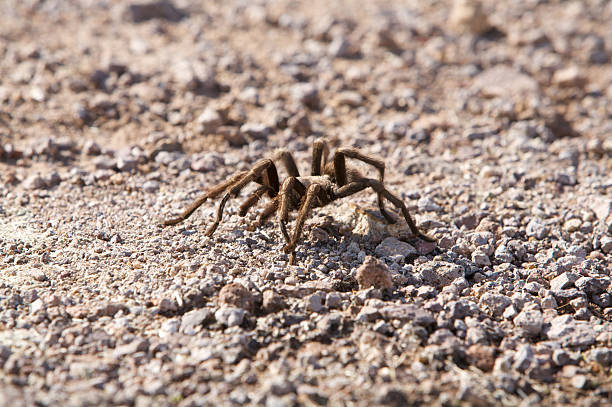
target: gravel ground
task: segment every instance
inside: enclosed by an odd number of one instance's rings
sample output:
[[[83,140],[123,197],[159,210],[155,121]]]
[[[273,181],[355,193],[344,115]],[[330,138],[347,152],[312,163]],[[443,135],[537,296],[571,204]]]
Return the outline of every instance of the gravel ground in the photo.
[[[612,103],[612,3],[605,1],[508,0],[478,4],[473,1],[269,1],[133,3],[119,0],[45,1],[3,0],[0,11],[0,405],[164,405],[367,406],[376,405],[489,406],[547,405],[602,406],[612,404]],[[161,228],[158,221],[177,214],[203,191],[283,147],[292,151],[303,173],[309,170],[312,141],[325,136],[334,148],[350,145],[385,159],[387,185],[405,201],[420,227],[437,240],[435,245],[416,239],[402,222],[387,226],[375,208],[375,194],[366,191],[312,212],[296,253],[296,264],[289,267],[277,221],[249,231],[263,204],[239,218],[240,199],[228,201],[225,219],[211,239],[203,235],[216,210],[211,202],[178,226]]]

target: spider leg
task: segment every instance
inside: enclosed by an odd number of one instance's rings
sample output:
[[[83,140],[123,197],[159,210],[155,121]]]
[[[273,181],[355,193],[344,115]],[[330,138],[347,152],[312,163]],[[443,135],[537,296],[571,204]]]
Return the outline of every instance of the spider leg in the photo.
[[[268,218],[274,214],[277,210],[279,206],[280,199],[280,195],[278,195],[266,205],[255,222],[249,226],[249,230],[253,230],[258,227],[264,224]]]
[[[280,184],[277,170],[275,165],[273,161],[269,159],[264,159],[255,164],[255,165],[251,171],[257,169],[258,165],[265,165],[263,176],[263,184],[269,187],[268,192],[268,196],[273,199],[277,194],[280,188]]]
[[[310,184],[307,189],[305,197],[299,211],[294,231],[293,238],[283,247],[283,251],[287,254],[290,254],[290,264],[293,264],[294,258],[294,253],[297,242],[301,235],[306,218],[317,202],[316,199],[322,190],[320,185],[316,184]]]
[[[388,200],[401,211],[412,233],[423,240],[431,242],[435,242],[436,240],[422,233],[416,225],[403,201],[395,195],[388,191],[380,181],[373,179],[364,179],[352,182],[341,187],[334,191],[335,199],[343,198],[358,192],[368,187],[372,188],[375,192]]]
[[[189,207],[184,210],[182,214],[175,218],[173,218],[162,221],[162,225],[165,226],[175,225],[187,219],[197,209],[210,198],[214,198],[218,196],[228,188],[236,183],[249,172],[247,171],[243,171],[236,174],[226,181],[217,185],[196,199]]]
[[[266,192],[269,192],[270,187],[266,185],[263,185],[259,187],[252,193],[248,197],[239,208],[239,216],[244,217],[250,208],[254,206],[261,198]]]
[[[385,164],[381,159],[368,155],[362,153],[354,148],[350,147],[348,148],[341,148],[336,151],[334,155],[334,168],[336,180],[339,186],[343,186],[349,181],[347,175],[345,159],[348,158],[352,158],[374,166],[379,171],[379,182],[383,185],[384,179]],[[383,194],[377,191],[377,203],[381,213],[388,223],[395,223],[395,220],[384,210]]]
[[[294,159],[292,155],[287,149],[281,149],[277,152],[275,157],[281,161],[287,172],[290,176],[299,178],[300,174]]]
[[[326,164],[329,152],[327,141],[324,139],[319,139],[314,141],[313,146],[313,154],[311,166],[311,175],[318,176],[322,174]]]
[[[280,201],[278,216],[281,231],[287,243],[291,241],[286,229],[286,223],[289,219],[290,201],[291,197],[289,196],[290,191],[295,191],[302,197],[306,194],[307,188],[295,177],[288,177],[283,183],[280,192],[279,191]]]
[[[227,193],[223,196],[223,197],[218,207],[217,211],[217,215],[215,220],[213,224],[209,227],[205,233],[205,237],[206,236],[210,237],[216,230],[222,219],[222,216],[224,208],[231,194]]]
[[[435,239],[424,234],[419,230],[411,216],[405,204],[400,198],[388,191],[381,183],[381,187],[383,192],[383,196],[399,209],[400,209],[409,227],[414,235],[426,241],[431,242],[436,242]]]
[[[231,196],[236,197],[244,187],[251,182],[256,181],[263,175],[264,186],[268,187],[268,193],[272,188],[275,196],[278,189],[278,176],[273,162],[269,159],[265,159],[257,162],[252,169],[236,182],[228,187],[218,207],[216,218],[214,222],[205,233],[206,236],[211,236],[221,222],[224,208],[227,202]],[[276,184],[273,183],[276,178]]]

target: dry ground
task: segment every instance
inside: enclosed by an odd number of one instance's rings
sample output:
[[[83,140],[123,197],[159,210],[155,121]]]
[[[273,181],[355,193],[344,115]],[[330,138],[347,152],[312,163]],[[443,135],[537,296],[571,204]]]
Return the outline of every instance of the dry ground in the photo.
[[[612,404],[612,304],[610,280],[612,244],[612,24],[612,4],[606,1],[507,1],[476,3],[472,1],[229,1],[150,3],[108,0],[3,1],[0,9],[0,405],[224,405],[309,406],[434,405],[557,405],[602,406]],[[333,147],[354,146],[385,159],[387,185],[406,202],[419,225],[438,240],[433,246],[413,237],[402,223],[391,227],[381,223],[370,191],[316,210],[307,222],[295,266],[288,266],[276,220],[254,231],[247,229],[263,205],[242,218],[237,215],[240,200],[230,200],[224,221],[211,239],[203,236],[216,208],[210,202],[179,226],[162,228],[158,220],[178,213],[201,192],[283,147],[293,151],[303,174],[309,172],[310,146],[318,137],[328,137]],[[379,286],[369,288],[368,272]]]

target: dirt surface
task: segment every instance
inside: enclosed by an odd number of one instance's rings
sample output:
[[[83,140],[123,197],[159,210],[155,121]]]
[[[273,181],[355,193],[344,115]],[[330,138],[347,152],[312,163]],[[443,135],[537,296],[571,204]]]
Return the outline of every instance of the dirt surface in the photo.
[[[171,405],[360,406],[383,405],[545,405],[602,406],[612,403],[612,302],[610,280],[612,249],[612,3],[605,1],[469,1],[271,1],[143,3],[110,0],[56,1],[0,1],[0,405]],[[238,199],[229,199],[222,222],[212,238],[203,234],[215,216],[216,200],[207,201],[192,217],[176,226],[160,227],[160,220],[177,215],[204,191],[284,147],[293,153],[302,175],[310,173],[311,145],[325,136],[333,149],[351,146],[384,159],[386,185],[404,201],[420,228],[438,241],[432,245],[413,236],[403,220],[388,226],[376,208],[376,195],[368,190],[311,212],[297,248],[295,265],[289,265],[277,219],[250,231],[268,198],[240,218],[238,207],[256,185],[248,185]],[[376,178],[375,169],[350,160],[351,164]],[[279,163],[281,181],[288,175]]]

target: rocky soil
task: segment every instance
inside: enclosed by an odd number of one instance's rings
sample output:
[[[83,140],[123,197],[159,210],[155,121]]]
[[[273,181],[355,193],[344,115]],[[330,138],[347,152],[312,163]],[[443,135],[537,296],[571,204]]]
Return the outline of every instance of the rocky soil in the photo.
[[[612,3],[605,1],[509,0],[479,4],[472,1],[287,1],[133,2],[113,0],[49,1],[3,0],[0,11],[0,405],[83,405],[188,406],[210,405],[321,406],[421,405],[520,406],[546,405],[601,406],[612,404],[612,64]],[[313,211],[296,252],[296,264],[289,267],[277,221],[249,230],[265,202],[239,218],[241,198],[228,201],[225,218],[212,238],[203,236],[217,209],[210,201],[183,224],[162,228],[158,220],[176,215],[204,191],[280,148],[292,150],[303,175],[309,171],[312,141],[325,136],[334,148],[350,145],[385,159],[387,185],[405,201],[420,227],[438,240],[434,245],[415,238],[404,223],[384,224],[370,190]]]

